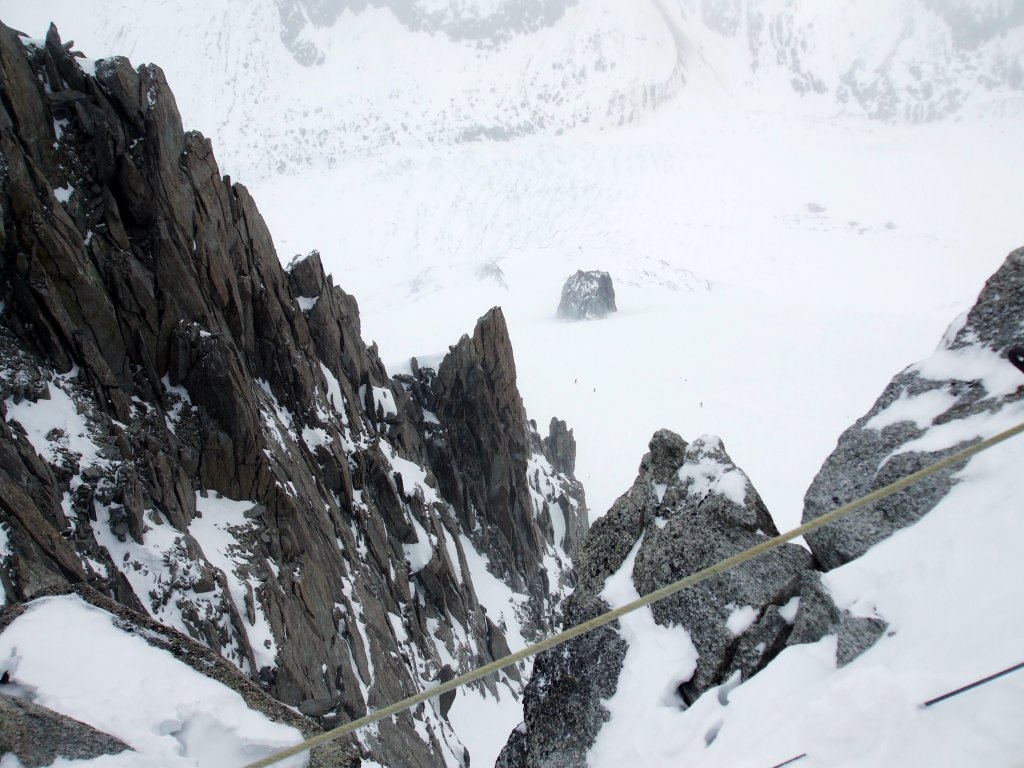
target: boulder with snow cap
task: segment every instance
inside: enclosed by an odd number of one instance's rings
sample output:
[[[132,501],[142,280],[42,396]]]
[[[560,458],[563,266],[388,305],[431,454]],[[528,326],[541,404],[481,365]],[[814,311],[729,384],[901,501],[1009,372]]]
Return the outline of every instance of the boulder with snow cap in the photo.
[[[733,464],[719,439],[703,436],[689,445],[680,466],[667,485],[637,554],[632,578],[639,594],[646,594],[762,542],[777,532],[762,500],[744,473]],[[720,683],[735,654],[738,639],[762,620],[771,620],[768,607],[785,605],[798,592],[801,573],[811,566],[810,555],[798,545],[788,544],[654,604],[651,609],[658,624],[679,625],[686,628],[699,655],[694,675],[679,689],[686,702],[692,702],[709,688]],[[771,622],[779,634],[788,633],[788,625]],[[779,638],[770,637],[769,646]],[[742,670],[749,675],[754,669]]]
[[[578,271],[568,278],[563,287],[557,313],[557,318],[571,320],[585,320],[600,319],[617,310],[613,284],[609,273],[601,271]]]

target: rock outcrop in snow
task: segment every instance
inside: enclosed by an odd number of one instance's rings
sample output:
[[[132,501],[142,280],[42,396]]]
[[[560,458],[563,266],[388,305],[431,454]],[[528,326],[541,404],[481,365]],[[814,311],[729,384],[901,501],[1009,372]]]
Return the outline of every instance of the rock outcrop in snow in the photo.
[[[615,299],[615,293],[610,274],[603,271],[578,271],[566,280],[562,290],[561,297],[556,316],[561,319],[574,320],[583,320],[600,319],[617,310]]]
[[[431,681],[493,658],[554,622],[560,590],[572,580],[563,531],[579,531],[587,517],[580,487],[538,452],[515,387],[515,369],[501,311],[490,312],[439,368],[419,375],[438,384],[429,413],[411,382],[391,380],[373,348],[362,343],[356,300],[331,283],[315,253],[282,269],[265,224],[246,188],[221,177],[208,140],[185,131],[162,71],[152,64],[134,70],[123,57],[82,63],[51,27],[45,42],[29,42],[0,25],[0,75],[4,99],[0,115],[0,314],[0,604],[23,601],[47,589],[82,583],[202,642],[258,681],[266,692],[325,724],[350,719],[421,689]],[[363,753],[387,765],[426,766],[466,759],[456,734],[432,705],[391,720],[360,736]],[[515,696],[517,669],[478,685],[481,696]],[[474,586],[482,580],[493,583],[486,607]]]
[[[962,765],[1009,762],[1020,752],[1018,718],[1002,703],[1019,697],[1021,682],[1007,677],[943,704],[944,716],[919,704],[1018,662],[1019,616],[1007,610],[1019,582],[1020,435],[923,484],[808,536],[813,554],[789,544],[760,566],[756,560],[708,581],[707,600],[684,592],[539,657],[524,701],[525,721],[511,736],[498,764],[504,768],[528,766],[743,764],[782,764],[802,755],[821,763],[895,765],[947,759]],[[899,373],[868,414],[846,431],[807,494],[807,520],[976,441],[1024,422],[1024,377],[1006,354],[1024,343],[1024,252],[1014,251],[986,285],[973,309],[953,323],[935,354]],[[775,528],[747,480],[713,437],[689,444],[665,431],[655,434],[636,483],[592,529],[577,559],[579,587],[565,605],[566,622],[577,622],[708,563]],[[880,615],[893,620],[887,632]]]
[[[935,355],[905,369],[893,379],[869,412],[841,435],[836,448],[823,465],[806,494],[804,513],[805,522],[960,450],[986,433],[1002,407],[1024,400],[1024,380],[1007,358],[1008,351],[1024,342],[1020,310],[1024,303],[1024,248],[1010,253],[1002,267],[989,279],[973,308],[951,326]],[[828,570],[851,561],[899,529],[915,523],[951,491],[959,468],[954,466],[838,522],[807,535],[807,541],[817,560]]]
[[[596,742],[618,694],[652,654],[667,656],[646,696],[661,697],[662,704],[684,709],[719,685],[734,686],[758,672],[789,645],[816,641],[829,634],[839,635],[840,663],[848,662],[874,642],[885,627],[878,619],[856,618],[838,609],[821,585],[809,551],[797,545],[788,544],[629,616],[539,656],[524,699],[524,724],[512,734],[498,764],[504,768],[587,765],[587,752]],[[653,437],[634,484],[591,529],[576,558],[578,586],[564,604],[565,626],[578,624],[642,594],[646,594],[777,535],[775,524],[747,476],[731,461],[719,438],[704,436],[689,444],[672,431],[660,430]],[[655,646],[647,645],[656,634]]]
[[[27,768],[52,765],[59,756],[68,759],[83,760],[122,752],[129,748],[123,742],[88,725],[21,698],[0,694],[0,755],[14,755]]]

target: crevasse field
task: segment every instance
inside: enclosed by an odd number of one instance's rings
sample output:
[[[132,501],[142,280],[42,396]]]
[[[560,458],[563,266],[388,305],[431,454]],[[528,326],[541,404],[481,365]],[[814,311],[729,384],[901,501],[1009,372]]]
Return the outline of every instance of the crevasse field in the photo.
[[[843,430],[867,410],[894,373],[929,354],[1012,248],[1024,245],[1024,96],[1018,87],[993,102],[963,58],[953,64],[929,7],[953,7],[949,2],[703,3],[711,7],[761,8],[798,21],[775,37],[818,31],[786,48],[827,90],[801,95],[770,57],[752,58],[743,41],[699,20],[698,3],[599,0],[570,7],[554,27],[491,49],[404,28],[385,10],[345,11],[335,26],[307,30],[327,58],[323,67],[301,68],[280,44],[274,3],[111,2],[100,11],[67,1],[0,0],[3,21],[41,38],[50,18],[91,57],[119,54],[162,64],[187,124],[211,136],[223,170],[251,187],[284,261],[317,248],[336,282],[359,299],[365,339],[375,340],[392,374],[414,357],[433,363],[491,306],[502,305],[508,320],[526,409],[543,427],[552,415],[568,420],[578,443],[577,471],[595,519],[630,485],[652,432],[665,426],[689,439],[716,434],[759,491],[781,530],[799,523],[804,491]],[[829,640],[788,651],[750,682],[681,711],[663,705],[665,664],[687,664],[686,632],[657,627],[647,611],[622,624],[632,644],[622,688],[608,704],[613,717],[590,754],[593,766],[772,766],[806,752],[802,766],[1021,765],[1024,674],[924,711],[920,702],[1024,659],[1020,560],[1023,445],[1020,438],[968,463],[958,487],[930,516],[825,579],[840,605],[863,615],[882,614],[895,634],[840,671]],[[938,88],[957,82],[965,107],[932,122],[873,119],[833,94],[849,63],[862,74],[891,66],[893,82]],[[489,766],[522,714],[509,699],[498,703],[463,692],[451,717],[476,766]],[[576,269],[607,269],[615,282],[619,312],[605,321],[573,324],[553,320],[563,281]],[[461,141],[481,125],[509,125],[511,140]],[[1019,25],[998,40],[996,59],[1024,51]],[[605,588],[611,603],[634,598],[631,580],[617,576]],[[1021,413],[1002,413],[987,435],[1020,420]],[[973,0],[978,12],[1022,4]],[[586,60],[592,76],[565,78]]]

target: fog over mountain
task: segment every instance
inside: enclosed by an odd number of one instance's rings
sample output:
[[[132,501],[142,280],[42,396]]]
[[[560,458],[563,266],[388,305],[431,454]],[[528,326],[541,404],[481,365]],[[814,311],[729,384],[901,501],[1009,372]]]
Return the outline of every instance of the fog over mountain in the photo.
[[[430,0],[229,0],[213,6],[182,1],[141,5],[130,0],[114,0],[98,9],[65,0],[42,4],[4,3],[9,23],[38,35],[49,20],[75,30],[77,41],[94,55],[116,54],[164,63],[186,120],[212,137],[229,172],[250,175],[318,166],[397,144],[433,144],[607,128],[631,121],[689,91],[768,108],[831,114],[861,114],[884,121],[932,121],[968,113],[999,114],[1018,109],[1024,86],[1024,4],[1019,0],[913,0],[829,3],[737,0],[473,0],[445,3]]]

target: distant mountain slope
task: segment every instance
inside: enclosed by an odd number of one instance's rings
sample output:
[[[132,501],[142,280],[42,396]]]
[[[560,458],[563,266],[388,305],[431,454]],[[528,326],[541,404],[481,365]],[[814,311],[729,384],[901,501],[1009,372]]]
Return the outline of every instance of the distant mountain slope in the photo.
[[[0,18],[39,37],[50,20],[77,31],[87,50],[164,62],[187,121],[211,135],[227,170],[249,176],[323,165],[396,144],[445,143],[617,126],[687,91],[715,94],[773,108],[860,113],[883,120],[936,120],[967,110],[1000,112],[1019,109],[1024,96],[1024,0],[914,0],[829,3],[727,0],[467,0],[436,2],[270,0],[221,2],[214,7],[177,0],[157,4],[119,0],[86,9],[71,0],[34,4],[2,0]]]
[[[779,93],[766,86],[773,81],[799,94],[822,96],[822,101],[844,112],[861,113],[876,119],[918,122],[945,118],[965,110],[979,112],[1019,112],[1024,96],[1024,2],[1018,0],[887,0],[883,2],[784,2],[780,0],[700,0],[682,0],[689,16],[731,43],[730,55],[750,71],[738,76],[755,93],[762,92],[777,100]]]

